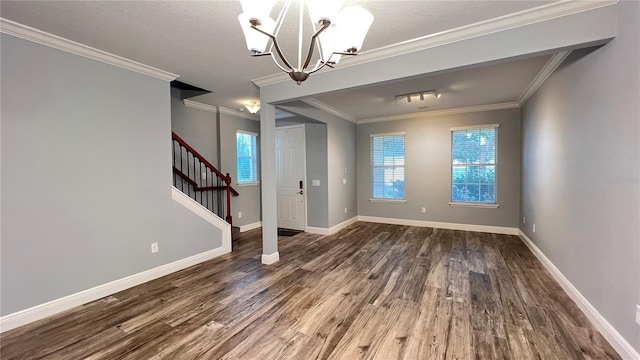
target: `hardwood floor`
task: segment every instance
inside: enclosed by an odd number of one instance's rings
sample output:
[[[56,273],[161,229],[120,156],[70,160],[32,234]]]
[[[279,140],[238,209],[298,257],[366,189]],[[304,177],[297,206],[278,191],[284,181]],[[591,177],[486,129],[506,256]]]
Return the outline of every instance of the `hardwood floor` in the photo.
[[[260,230],[244,233],[233,253],[121,292],[1,335],[0,359],[392,359],[620,359],[616,353],[545,270],[519,238],[512,236],[359,222],[331,236],[304,234],[280,238],[280,262],[270,266],[260,264],[261,247]]]

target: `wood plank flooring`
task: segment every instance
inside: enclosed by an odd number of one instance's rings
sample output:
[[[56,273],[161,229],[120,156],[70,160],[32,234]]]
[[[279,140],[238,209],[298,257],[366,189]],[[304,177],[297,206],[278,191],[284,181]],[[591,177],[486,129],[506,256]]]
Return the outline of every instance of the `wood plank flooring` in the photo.
[[[245,233],[232,253],[0,335],[0,359],[393,359],[620,359],[616,353],[545,270],[520,239],[514,236],[358,222],[331,236],[304,234],[280,238],[281,262],[267,267],[260,263],[261,248],[260,229]]]

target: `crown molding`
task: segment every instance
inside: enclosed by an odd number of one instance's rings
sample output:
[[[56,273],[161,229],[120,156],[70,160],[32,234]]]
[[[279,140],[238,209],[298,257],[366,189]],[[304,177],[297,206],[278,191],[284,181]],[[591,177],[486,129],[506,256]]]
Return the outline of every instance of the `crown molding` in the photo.
[[[218,108],[215,106],[210,105],[201,103],[186,99],[184,99],[183,102],[185,106],[185,107],[197,109],[205,111],[214,113],[218,113]]]
[[[357,118],[345,113],[326,104],[313,98],[309,98],[301,100],[303,102],[328,113],[338,117],[346,121],[353,123],[357,123]]]
[[[177,78],[178,75],[162,70],[113,54],[67,39],[0,17],[0,32],[26,40],[60,50],[135,72],[165,81],[171,81]]]
[[[619,0],[578,1],[564,0],[491,19],[398,43],[379,48],[361,52],[358,56],[345,58],[340,63],[339,68],[344,68],[389,58],[465,40],[531,24],[571,15],[615,4]],[[259,87],[263,87],[291,80],[287,73],[279,73],[258,78],[251,81]]]
[[[571,50],[567,51],[561,51],[553,55],[545,65],[527,87],[516,101],[521,106],[525,103],[546,80],[568,56],[571,52]]]
[[[501,103],[485,105],[456,108],[422,112],[388,116],[363,119],[358,120],[356,124],[364,124],[381,122],[405,120],[418,119],[422,118],[452,115],[458,114],[478,112],[498,110],[515,108],[519,108],[521,106],[516,102],[509,102],[505,103]]]
[[[218,111],[219,113],[242,118],[257,121],[259,121],[259,117],[249,114],[235,110],[223,107],[218,107]]]

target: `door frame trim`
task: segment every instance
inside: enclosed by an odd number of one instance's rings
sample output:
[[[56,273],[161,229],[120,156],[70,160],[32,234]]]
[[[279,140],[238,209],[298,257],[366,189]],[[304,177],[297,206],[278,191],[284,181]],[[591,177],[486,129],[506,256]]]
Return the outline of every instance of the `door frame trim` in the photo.
[[[303,163],[303,174],[304,190],[303,194],[304,208],[304,225],[302,231],[306,231],[307,226],[308,222],[308,201],[307,196],[309,185],[307,181],[307,174],[306,143],[306,128],[305,124],[293,124],[295,125],[280,126],[275,128],[276,134],[278,130],[283,130],[297,128],[302,128],[302,143],[303,157],[302,155]],[[277,165],[277,157],[276,159],[276,167]]]

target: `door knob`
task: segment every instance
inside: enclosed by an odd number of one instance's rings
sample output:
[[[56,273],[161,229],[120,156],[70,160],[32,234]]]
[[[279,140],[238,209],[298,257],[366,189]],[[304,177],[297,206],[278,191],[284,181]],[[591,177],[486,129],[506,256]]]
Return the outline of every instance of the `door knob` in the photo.
[[[303,190],[300,190],[298,193],[298,194],[303,195]]]

